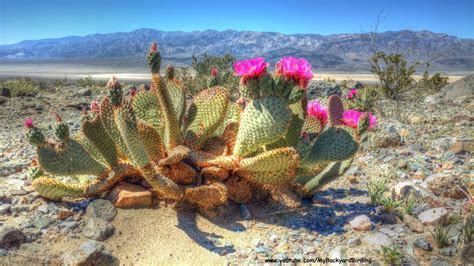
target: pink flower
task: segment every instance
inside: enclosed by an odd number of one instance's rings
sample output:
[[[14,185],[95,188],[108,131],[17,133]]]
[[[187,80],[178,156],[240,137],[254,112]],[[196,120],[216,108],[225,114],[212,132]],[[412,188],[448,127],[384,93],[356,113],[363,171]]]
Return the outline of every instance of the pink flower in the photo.
[[[62,121],[62,117],[58,114],[60,113],[55,112],[54,114],[56,122],[59,123],[63,122]]]
[[[347,93],[346,98],[348,99],[352,99],[358,92],[358,90],[356,89],[352,89]]]
[[[156,42],[153,42],[150,47],[150,52],[153,53],[157,52],[158,48],[158,46]]]
[[[328,110],[321,105],[318,100],[314,100],[310,102],[309,102],[307,107],[307,111],[308,115],[312,116],[316,118],[320,121],[323,126],[327,123],[328,119]]]
[[[214,67],[214,68],[211,69],[211,74],[214,78],[215,77],[218,75],[218,69]]]
[[[96,100],[93,100],[90,105],[90,110],[93,112],[98,112],[99,108],[98,103]]]
[[[132,97],[136,96],[137,92],[136,88],[131,88],[130,91],[130,96]]]
[[[33,121],[31,117],[29,117],[25,119],[23,123],[24,123],[24,126],[28,129],[30,129],[34,127]]]
[[[264,58],[256,58],[252,59],[246,60],[236,62],[233,67],[234,67],[234,75],[242,77],[241,81],[244,85],[248,79],[257,78],[266,73],[267,68],[269,63],[265,63]]]
[[[357,128],[361,115],[362,117],[363,112],[361,112],[354,110],[345,110],[343,114],[342,122],[346,125],[353,128]],[[368,112],[369,120],[369,129],[375,127],[377,123],[377,119],[376,118],[372,113]]]
[[[309,82],[313,78],[312,67],[306,59],[300,58],[290,57],[286,57],[279,60],[276,65],[276,70],[275,74],[278,76],[283,76],[288,79],[293,79],[297,83],[300,88],[306,88]]]

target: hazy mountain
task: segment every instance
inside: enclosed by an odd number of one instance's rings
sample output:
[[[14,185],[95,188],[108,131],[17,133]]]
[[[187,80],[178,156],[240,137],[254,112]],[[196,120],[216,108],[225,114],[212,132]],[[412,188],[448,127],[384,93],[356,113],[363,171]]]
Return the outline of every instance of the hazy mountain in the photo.
[[[145,64],[144,57],[149,46],[153,39],[157,41],[165,61],[186,64],[190,64],[192,55],[201,55],[205,53],[216,55],[230,53],[239,58],[248,58],[256,56],[264,56],[268,61],[273,62],[284,56],[290,55],[307,58],[317,69],[349,71],[369,70],[367,61],[370,55],[366,34],[337,34],[325,36],[314,34],[296,34],[290,35],[273,32],[264,32],[236,31],[230,30],[218,32],[213,30],[186,32],[167,32],[150,29],[141,29],[130,32],[122,32],[107,34],[95,34],[82,37],[72,36],[55,39],[30,40],[10,45],[0,45],[0,61],[6,61],[31,59],[38,60],[70,60],[76,62],[92,62],[107,64],[107,58],[116,63],[137,66]],[[474,39],[462,39],[444,34],[434,33],[427,31],[411,31],[405,30],[400,31],[379,33],[377,39],[377,46],[387,51],[409,51],[410,57],[416,60],[424,60],[440,55],[444,56],[433,62],[431,66],[435,69],[450,71],[457,70],[474,70]]]

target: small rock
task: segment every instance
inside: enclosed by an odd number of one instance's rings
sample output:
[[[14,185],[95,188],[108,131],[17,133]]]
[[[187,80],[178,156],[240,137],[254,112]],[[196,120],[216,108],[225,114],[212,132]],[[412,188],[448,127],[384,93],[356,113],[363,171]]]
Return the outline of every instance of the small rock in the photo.
[[[474,139],[467,139],[465,140],[459,140],[454,143],[448,150],[456,154],[469,153],[470,153],[474,152]]]
[[[7,227],[0,231],[0,248],[7,248],[18,247],[24,242],[26,237],[25,236],[23,232],[18,229],[10,227]]]
[[[248,209],[245,204],[240,204],[239,207],[240,214],[242,218],[242,219],[247,220],[251,220],[252,218],[252,217]]]
[[[396,224],[398,223],[398,219],[396,215],[386,213],[381,215],[380,214],[380,218],[384,224]]]
[[[419,214],[418,217],[422,224],[425,224],[434,225],[438,223],[443,223],[445,222],[449,212],[446,208],[440,207],[439,208],[435,208],[427,210]]]
[[[348,178],[348,179],[351,184],[356,184],[358,183],[358,179],[357,176],[351,175],[350,175],[346,177]]]
[[[120,265],[119,259],[111,253],[105,249],[104,245],[101,244],[95,241],[87,241],[80,245],[79,249],[72,251],[74,252],[66,253],[63,257],[63,265],[75,265],[79,266],[96,265],[105,265],[116,266]]]
[[[394,199],[398,199],[398,200],[407,198],[410,194],[416,195],[415,196],[420,194],[418,190],[414,187],[414,185],[412,181],[404,181],[399,183],[392,187],[391,192],[393,200]]]
[[[76,221],[65,221],[60,224],[60,227],[65,228],[69,230],[75,229],[78,225],[78,222]]]
[[[100,241],[104,241],[105,240],[112,235],[114,234],[115,228],[111,223],[103,219],[95,217],[87,219],[86,224],[82,232],[82,235],[87,238]]]
[[[0,207],[0,214],[6,214],[9,210],[10,212],[10,204],[1,204]]]
[[[0,257],[6,256],[8,254],[8,250],[6,249],[0,248]]]
[[[33,222],[33,225],[35,228],[42,229],[46,228],[51,222],[51,219],[47,216],[38,216],[40,217],[36,217]]]
[[[109,222],[113,220],[117,213],[117,209],[115,208],[113,204],[106,200],[100,199],[99,199],[90,203],[86,210],[86,216],[89,218],[100,218]]]
[[[370,231],[371,229],[371,222],[369,218],[365,215],[361,215],[356,217],[350,221],[349,222],[353,229],[360,231]]]
[[[440,248],[439,252],[441,255],[449,257],[453,256],[456,252],[456,248],[452,247],[446,247],[441,249]]]
[[[410,228],[413,232],[420,233],[424,232],[424,228],[422,223],[419,220],[412,216],[408,214],[404,214],[403,217],[403,222],[408,226],[406,227]]]
[[[143,187],[126,183],[121,183],[115,187],[112,191],[109,196],[109,200],[115,205],[115,207],[121,208],[138,207],[144,207],[152,205],[152,193],[149,191],[144,189]]]
[[[424,238],[420,238],[422,237],[418,238],[413,242],[413,244],[415,247],[428,252],[433,250],[431,244]]]
[[[57,216],[58,219],[60,220],[64,220],[74,215],[74,212],[71,211],[67,209],[62,209],[64,208],[60,209],[59,210]]]
[[[92,90],[88,88],[86,88],[79,90],[77,93],[78,95],[83,96],[91,96],[92,94]]]
[[[49,212],[48,205],[46,204],[44,204],[40,206],[36,209],[39,211],[45,214],[47,214]]]
[[[361,244],[361,240],[360,237],[356,237],[351,239],[347,242],[347,245],[350,247],[356,247],[360,245]]]
[[[368,245],[370,245],[376,248],[380,248],[381,246],[388,247],[392,245],[392,242],[388,236],[382,233],[378,232],[372,234],[364,236],[362,239],[362,242]]]

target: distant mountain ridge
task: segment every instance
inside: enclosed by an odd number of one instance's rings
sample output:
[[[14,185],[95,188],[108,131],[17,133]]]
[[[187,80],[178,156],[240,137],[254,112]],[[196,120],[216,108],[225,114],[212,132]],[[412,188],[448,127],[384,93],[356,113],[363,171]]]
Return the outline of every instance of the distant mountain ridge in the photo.
[[[95,34],[84,36],[71,36],[54,39],[31,40],[9,45],[0,45],[0,60],[55,59],[74,60],[75,62],[96,60],[106,62],[105,57],[126,64],[140,65],[144,64],[144,56],[150,44],[153,40],[157,41],[165,61],[180,64],[189,64],[193,55],[201,55],[205,53],[213,55],[221,55],[229,52],[240,59],[261,56],[266,58],[270,62],[274,62],[281,57],[289,55],[307,58],[316,68],[328,70],[343,71],[364,71],[369,69],[368,59],[371,54],[365,34],[335,34],[326,36],[315,34],[286,34],[271,32],[233,31],[235,30],[217,31],[211,30],[187,32],[169,32],[150,29],[141,29],[130,32],[121,32],[106,34]],[[387,51],[410,51],[410,55],[417,60],[422,60],[428,58],[434,54],[443,54],[442,58],[432,62],[432,68],[440,70],[450,71],[463,70],[474,70],[474,39],[463,39],[445,34],[426,31],[415,31],[403,30],[385,32],[377,34],[377,45]]]

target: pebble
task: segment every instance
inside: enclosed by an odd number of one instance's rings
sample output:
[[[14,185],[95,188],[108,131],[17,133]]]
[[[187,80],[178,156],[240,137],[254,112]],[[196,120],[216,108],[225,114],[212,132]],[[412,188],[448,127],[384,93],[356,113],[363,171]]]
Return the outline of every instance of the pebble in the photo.
[[[10,212],[10,206],[11,208],[10,204],[1,204],[0,207],[0,214],[6,214],[9,210]]]
[[[424,227],[422,223],[419,220],[412,216],[408,214],[404,214],[403,217],[403,221],[407,226],[409,228],[413,231],[417,233],[421,233],[424,232]]]
[[[452,247],[446,247],[441,249],[440,248],[439,252],[441,255],[449,257],[453,256],[456,252],[456,248]]]
[[[239,204],[239,209],[241,218],[245,220],[251,220],[252,218],[252,217],[249,210],[248,209],[245,204]]]
[[[115,186],[109,195],[109,200],[118,208],[142,207],[151,206],[152,202],[152,193],[149,191],[144,189],[143,187],[122,182],[124,183],[118,184],[120,185]]]
[[[361,240],[360,237],[354,237],[356,238],[352,238],[348,240],[347,245],[350,247],[356,247],[360,245],[361,244]]]
[[[349,222],[353,229],[360,231],[370,231],[371,229],[371,222],[369,218],[365,215],[361,215],[356,217],[350,221]]]

